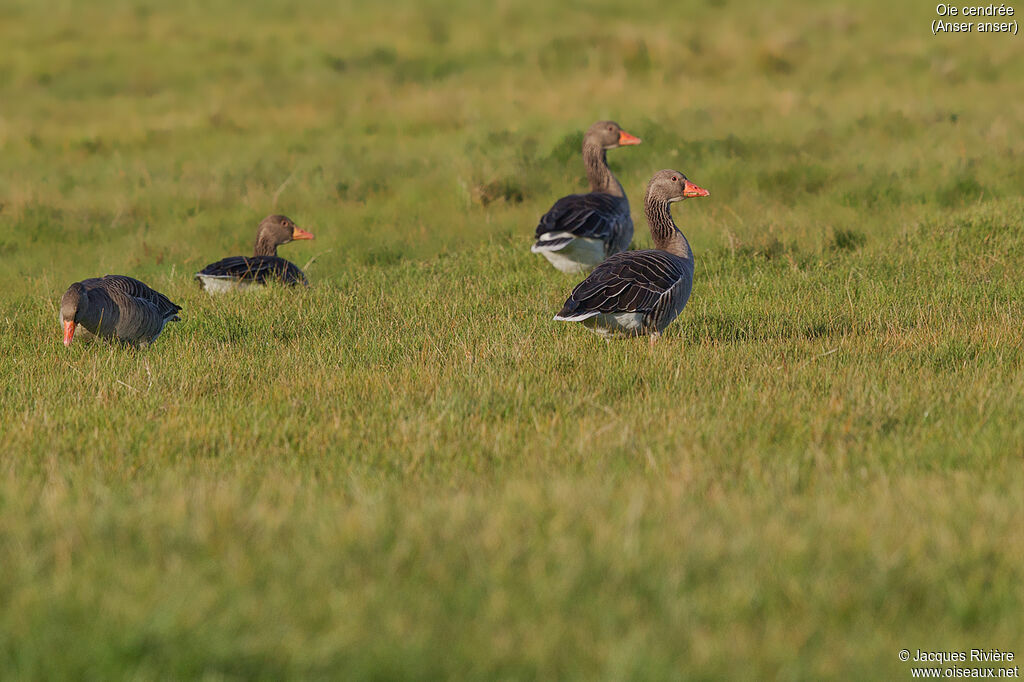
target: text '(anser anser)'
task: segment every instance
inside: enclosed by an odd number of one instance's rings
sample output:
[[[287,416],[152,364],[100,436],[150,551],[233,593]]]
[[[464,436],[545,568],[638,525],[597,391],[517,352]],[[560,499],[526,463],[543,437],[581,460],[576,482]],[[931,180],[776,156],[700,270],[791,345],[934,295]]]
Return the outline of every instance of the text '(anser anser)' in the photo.
[[[591,189],[591,193],[569,195],[558,200],[541,219],[536,231],[536,241],[530,251],[542,254],[559,270],[569,273],[580,273],[594,267],[608,256],[625,250],[632,240],[633,226],[627,198],[621,185],[607,165],[606,151],[620,146],[640,144],[641,140],[625,131],[614,121],[599,121],[591,126],[584,135],[582,149],[583,159]]]
[[[661,333],[682,311],[690,296],[694,270],[694,260],[688,241],[675,224],[670,213],[670,204],[688,198],[709,196],[708,191],[692,183],[680,171],[662,170],[655,174],[647,186],[644,205],[655,249],[625,252],[613,255],[602,263],[582,282],[576,287],[554,320],[580,322],[602,337],[651,335],[652,339]]]
[[[91,278],[72,284],[61,297],[60,314],[64,335],[64,345],[70,345],[78,329],[87,337],[100,337],[136,347],[153,343],[159,335],[167,322],[180,320],[177,313],[182,309],[166,297],[140,281],[124,275],[107,275],[101,278]]]
[[[308,286],[308,281],[302,270],[290,262],[277,256],[277,247],[295,240],[310,240],[314,238],[313,234],[296,226],[292,220],[282,215],[269,215],[259,224],[253,257],[238,256],[225,258],[209,265],[194,275],[203,289],[211,293],[217,293],[275,282],[293,286],[300,284]]]

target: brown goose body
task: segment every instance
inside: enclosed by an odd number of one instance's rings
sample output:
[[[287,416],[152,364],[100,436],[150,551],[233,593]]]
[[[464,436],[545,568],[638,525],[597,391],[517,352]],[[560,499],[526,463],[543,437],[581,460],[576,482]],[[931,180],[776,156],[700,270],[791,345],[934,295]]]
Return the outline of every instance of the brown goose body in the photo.
[[[640,144],[641,140],[624,131],[616,122],[600,121],[591,126],[584,135],[582,151],[591,193],[570,195],[559,199],[541,219],[536,229],[536,240],[530,251],[544,255],[553,266],[564,272],[577,273],[591,269],[610,255],[621,252],[628,248],[633,236],[633,226],[628,201],[621,185],[607,165],[606,151],[620,146]]]
[[[156,340],[167,322],[179,320],[178,312],[182,309],[162,294],[136,279],[121,275],[107,275],[101,278],[91,278],[72,284],[62,297],[60,305],[65,345],[70,345],[77,329],[85,337],[99,337],[136,347],[150,344]]]
[[[194,275],[202,288],[213,294],[276,282],[291,286],[299,285],[308,286],[308,281],[302,270],[290,262],[277,256],[277,247],[294,240],[313,239],[313,234],[297,227],[290,219],[282,215],[269,215],[261,222],[258,231],[253,257],[237,256],[225,258],[210,264]]]
[[[683,310],[691,294],[694,268],[693,256],[688,242],[671,217],[669,205],[686,198],[708,196],[708,192],[692,183],[679,171],[663,170],[654,175],[645,192],[645,211],[656,249],[616,253],[597,266],[585,280],[576,286],[555,320],[581,322],[590,330],[604,337],[622,336],[659,335]]]

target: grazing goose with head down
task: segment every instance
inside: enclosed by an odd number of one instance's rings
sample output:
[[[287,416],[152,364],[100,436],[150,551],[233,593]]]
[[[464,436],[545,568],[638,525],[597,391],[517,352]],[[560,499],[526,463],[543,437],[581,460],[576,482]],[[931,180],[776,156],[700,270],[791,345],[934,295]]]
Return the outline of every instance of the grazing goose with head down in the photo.
[[[709,192],[689,181],[681,172],[663,169],[653,176],[645,192],[645,212],[656,249],[617,253],[603,262],[582,282],[576,286],[555,320],[581,322],[592,331],[604,337],[650,335],[652,342],[684,308],[691,293],[694,268],[693,256],[688,242],[671,217],[670,204],[687,198],[708,196]]]
[[[629,245],[633,235],[633,227],[628,202],[622,187],[607,165],[606,151],[620,146],[640,144],[641,140],[623,130],[616,122],[600,121],[591,126],[584,135],[582,150],[587,176],[591,186],[591,193],[570,195],[559,199],[541,219],[536,231],[536,241],[530,251],[542,254],[559,270],[570,273],[583,272],[592,268],[612,254],[624,251]]]
[[[253,257],[238,256],[225,258],[209,265],[194,275],[206,292],[217,293],[273,282],[278,282],[293,286],[299,284],[308,286],[308,281],[302,270],[288,261],[277,256],[277,247],[295,240],[313,239],[315,235],[298,227],[288,217],[281,215],[269,215],[259,225]]]
[[[63,295],[60,304],[60,314],[64,335],[64,345],[70,345],[77,329],[86,337],[102,337],[136,347],[154,342],[168,321],[179,321],[177,313],[182,309],[166,297],[140,281],[124,275],[107,275],[101,278],[91,278],[72,284]]]

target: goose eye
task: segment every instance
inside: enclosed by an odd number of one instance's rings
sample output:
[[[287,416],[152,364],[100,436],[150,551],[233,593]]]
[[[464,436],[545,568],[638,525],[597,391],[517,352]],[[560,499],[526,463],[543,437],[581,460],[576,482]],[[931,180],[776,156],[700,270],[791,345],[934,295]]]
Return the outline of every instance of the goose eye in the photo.
[[[672,176],[671,181],[674,182],[678,182],[678,177],[676,176]]]

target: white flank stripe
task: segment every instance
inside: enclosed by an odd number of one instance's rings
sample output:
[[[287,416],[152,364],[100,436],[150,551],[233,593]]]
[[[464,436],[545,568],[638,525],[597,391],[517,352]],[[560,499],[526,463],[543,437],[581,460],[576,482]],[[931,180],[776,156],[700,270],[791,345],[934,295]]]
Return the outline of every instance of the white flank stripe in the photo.
[[[531,252],[536,253],[540,253],[550,251],[558,251],[563,249],[572,242],[567,242],[555,244],[548,242],[537,242],[531,248]]]
[[[588,312],[565,317],[558,315],[554,316],[554,321],[565,321],[574,322],[586,320],[599,314],[600,313],[596,312]]]

